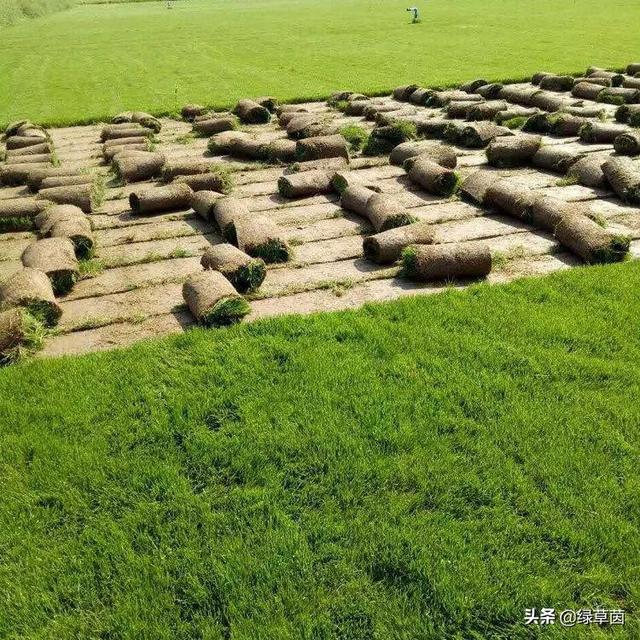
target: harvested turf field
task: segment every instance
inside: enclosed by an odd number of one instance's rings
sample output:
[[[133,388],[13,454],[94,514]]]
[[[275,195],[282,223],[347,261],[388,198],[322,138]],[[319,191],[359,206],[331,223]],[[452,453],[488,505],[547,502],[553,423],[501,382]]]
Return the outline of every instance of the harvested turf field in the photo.
[[[216,332],[200,330],[116,352],[29,363],[0,371],[1,483],[0,636],[9,638],[300,639],[411,639],[637,638],[640,589],[639,433],[640,349],[637,328],[639,263],[577,269],[499,287],[480,285],[465,291],[370,306],[354,312],[270,320]],[[626,609],[626,627],[548,627],[542,635],[522,623],[525,607],[595,608]]]
[[[637,49],[637,4],[630,0],[572,0],[568,2],[507,0],[430,0],[423,9],[422,23],[411,25],[405,3],[356,0],[249,0],[239,3],[228,0],[190,0],[175,2],[169,11],[165,2],[86,5],[3,29],[0,62],[0,86],[11,99],[0,102],[0,125],[24,115],[43,124],[68,123],[104,118],[123,109],[134,107],[160,113],[174,111],[188,101],[228,107],[243,95],[274,95],[283,100],[323,97],[337,88],[356,86],[362,92],[383,92],[404,81],[447,85],[477,77],[522,79],[543,68],[576,73],[597,50],[600,65],[617,67],[627,63]]]

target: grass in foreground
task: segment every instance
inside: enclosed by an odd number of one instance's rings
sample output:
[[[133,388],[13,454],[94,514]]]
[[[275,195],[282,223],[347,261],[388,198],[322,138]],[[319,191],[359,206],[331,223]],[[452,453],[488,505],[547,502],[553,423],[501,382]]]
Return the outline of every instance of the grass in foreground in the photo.
[[[0,636],[12,638],[297,639],[513,639],[539,637],[535,630],[521,624],[525,607],[625,608],[628,624],[611,634],[594,627],[572,629],[571,637],[638,638],[640,485],[639,454],[640,341],[637,330],[640,263],[627,264],[575,269],[552,277],[370,306],[356,312],[276,319],[217,331],[197,330],[119,352],[29,363],[0,371],[1,485]],[[544,638],[568,638],[557,625],[546,630]]]
[[[109,117],[125,109],[140,109],[158,113],[176,112],[186,102],[200,102],[217,107],[230,106],[243,96],[274,95],[283,100],[326,96],[340,88],[383,93],[396,85],[414,82],[430,85],[458,83],[476,77],[491,79],[523,78],[543,68],[563,72],[582,72],[589,64],[624,66],[637,51],[637,6],[628,0],[587,0],[559,3],[554,0],[538,0],[534,6],[521,0],[433,0],[424,8],[422,24],[410,24],[405,4],[372,2],[364,0],[247,0],[241,3],[224,0],[191,0],[177,3],[168,11],[165,2],[85,5],[3,29],[0,85],[11,100],[0,101],[0,125],[24,116],[46,124],[77,122]]]

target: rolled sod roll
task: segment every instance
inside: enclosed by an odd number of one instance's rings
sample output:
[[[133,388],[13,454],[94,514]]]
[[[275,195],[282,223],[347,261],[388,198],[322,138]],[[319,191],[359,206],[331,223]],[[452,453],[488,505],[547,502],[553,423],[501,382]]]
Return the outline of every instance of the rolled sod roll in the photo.
[[[313,160],[301,162],[297,162],[290,168],[285,169],[285,175],[292,173],[298,173],[306,171],[314,171],[319,169],[327,171],[337,171],[346,168],[348,165],[347,159],[340,157],[335,157],[331,158],[326,158],[317,160]]]
[[[278,139],[269,143],[265,146],[267,159],[271,162],[276,162],[289,163],[295,161],[296,157],[296,141],[288,139]]]
[[[234,287],[239,293],[252,292],[259,288],[266,275],[266,266],[263,260],[259,258],[253,258],[231,244],[225,243],[208,247],[201,259],[201,264],[205,270],[212,270],[219,271]]]
[[[601,166],[606,179],[617,195],[627,203],[636,205],[640,203],[640,169],[639,165],[628,158],[623,158],[615,157],[608,160]]]
[[[588,77],[593,78],[606,78],[610,80],[613,87],[617,87],[621,85],[624,80],[624,75],[616,72],[612,72],[607,70],[601,69],[595,69],[590,73],[588,73]]]
[[[598,84],[604,87],[608,87],[612,86],[611,80],[607,78],[591,77],[579,77],[574,79],[574,83],[573,81],[574,86],[582,82],[585,82],[593,84]]]
[[[186,209],[189,208],[193,191],[188,184],[179,184],[173,183],[166,186],[140,191],[132,192],[129,196],[129,201],[132,211],[137,214],[152,214],[172,210]]]
[[[129,145],[136,145],[140,144],[149,145],[149,138],[144,136],[137,136],[130,138],[118,138],[107,141],[103,143],[103,153],[116,147],[125,147]]]
[[[417,221],[414,215],[409,214],[405,208],[400,204],[396,198],[383,194],[373,192],[373,195],[367,199],[364,216],[370,221],[376,232],[380,232],[410,224]],[[434,165],[441,169],[447,171],[438,165]]]
[[[413,104],[420,105],[425,105],[428,99],[432,92],[432,90],[425,88],[417,88],[409,97],[409,102]]]
[[[149,152],[149,146],[145,144],[135,144],[118,147],[111,147],[102,153],[105,161],[110,162],[119,157],[132,156],[132,152]]]
[[[229,153],[235,157],[256,160],[266,160],[268,144],[253,138],[248,137],[244,138],[238,138],[232,141],[230,145]]]
[[[530,106],[530,102],[533,96],[540,92],[540,89],[536,87],[518,87],[509,85],[505,85],[500,92],[499,97],[510,102],[527,106]]]
[[[498,112],[505,110],[508,106],[507,102],[503,100],[494,100],[490,101],[479,103],[472,107],[468,110],[467,119],[471,121],[492,120]]]
[[[572,76],[566,75],[545,75],[540,81],[539,85],[541,89],[545,90],[562,92],[563,91],[569,91],[572,89],[574,84]]]
[[[503,179],[499,172],[484,170],[480,170],[471,174],[460,183],[460,194],[463,199],[480,205],[484,203],[487,191],[489,187]]]
[[[24,309],[18,308],[14,308],[0,312],[0,365],[7,365],[19,359],[20,349],[24,342],[31,322],[35,322],[32,317]]]
[[[585,156],[585,153],[564,148],[566,145],[547,145],[541,147],[534,155],[531,159],[531,163],[538,168],[556,173],[565,174],[571,166]]]
[[[625,104],[619,106],[616,111],[615,116],[616,120],[621,123],[630,123],[634,126],[639,126],[640,126],[640,105],[629,105]],[[633,124],[632,120],[637,119],[637,123],[634,125]]]
[[[614,141],[614,149],[619,155],[635,156],[640,154],[640,131],[631,130],[618,136]]]
[[[562,107],[562,112],[572,115],[585,118],[601,118],[606,114],[604,108],[598,105],[588,106],[577,106],[570,105]]]
[[[7,161],[12,161],[9,159],[27,155],[44,155],[51,154],[52,148],[48,142],[38,144],[11,150],[7,148],[6,155]]]
[[[435,237],[433,225],[425,222],[417,222],[408,225],[387,230],[365,238],[363,242],[363,252],[366,258],[380,264],[391,263],[399,259],[404,249],[410,244],[433,244]]]
[[[625,88],[640,89],[640,77],[636,78],[625,78],[625,79],[622,86]]]
[[[504,87],[504,85],[500,83],[490,83],[482,86],[477,89],[477,93],[482,97],[488,100],[492,100],[498,97],[502,91]]]
[[[19,129],[25,125],[30,124],[29,120],[23,119],[25,120],[20,120],[14,121],[8,124],[4,131],[4,135],[7,137],[11,136],[16,135]]]
[[[44,144],[41,138],[36,138],[28,136],[11,136],[6,139],[5,144],[7,150],[27,149],[34,146],[40,146]]]
[[[14,186],[26,184],[29,176],[34,170],[39,169],[50,168],[49,164],[40,163],[38,164],[10,164],[0,165],[0,184],[4,186]]]
[[[261,106],[267,109],[270,113],[275,113],[279,105],[277,98],[272,96],[262,96],[255,98],[255,102]]]
[[[588,154],[571,165],[567,171],[568,178],[574,179],[580,184],[587,187],[596,188],[603,188],[605,185],[605,178],[602,169],[603,158],[592,154]]]
[[[55,238],[67,238],[71,240],[74,246],[76,256],[80,259],[88,258],[93,255],[94,247],[94,238],[90,221],[86,216],[65,220],[61,220],[54,223],[50,231],[50,237]]]
[[[447,244],[427,245],[410,245],[402,253],[404,271],[409,278],[420,281],[442,280],[452,278],[466,278],[486,276],[491,270],[492,262],[490,250],[487,245],[476,243],[451,243]]]
[[[221,166],[218,161],[198,159],[197,160],[171,161],[165,163],[162,173],[163,180],[168,182],[182,175],[195,175],[207,173]]]
[[[332,190],[341,195],[346,188],[354,186],[366,187],[372,191],[381,192],[380,188],[375,186],[373,183],[368,183],[362,180],[358,174],[358,172],[350,171],[338,171],[332,174],[331,182]]]
[[[104,142],[108,140],[131,137],[142,137],[140,136],[151,137],[154,131],[137,124],[132,123],[125,126],[127,128],[117,125],[108,125],[104,127],[101,133],[101,140]]]
[[[559,242],[588,263],[607,263],[621,261],[629,251],[630,239],[623,235],[611,233],[586,216],[578,213],[561,217],[555,228],[554,235]]]
[[[212,191],[217,191],[225,194],[231,191],[232,187],[232,182],[230,176],[225,173],[210,171],[209,173],[190,175],[186,175],[178,176],[172,183],[178,186],[186,185],[194,192],[205,190]]]
[[[632,63],[627,66],[626,71],[627,74],[633,76],[640,73],[640,63]]]
[[[542,79],[548,76],[554,76],[555,74],[548,72],[541,71],[534,74],[531,79],[531,84],[536,85],[534,86],[539,86]]]
[[[369,200],[376,192],[366,186],[360,185],[351,185],[344,189],[341,194],[340,204],[342,208],[358,214],[362,216],[366,216],[367,206]]]
[[[286,128],[292,120],[302,117],[303,116],[308,119],[309,119],[313,116],[305,110],[301,111],[290,111],[282,112],[278,117],[278,122],[281,127]]]
[[[29,164],[52,164],[54,159],[53,154],[39,154],[31,155],[25,154],[27,155],[21,155],[13,156],[7,159],[12,165]]]
[[[183,106],[181,110],[181,114],[184,120],[191,122],[198,116],[204,114],[208,110],[204,106],[197,104],[188,104]]]
[[[287,134],[291,139],[301,139],[311,137],[315,137],[334,134],[338,131],[339,127],[326,119],[314,116],[309,118],[298,117],[290,121],[286,128]]]
[[[82,210],[75,206],[71,205],[54,205],[46,209],[37,215],[34,220],[36,226],[41,236],[48,235],[55,223],[62,221],[78,219],[87,219]]]
[[[450,196],[457,190],[459,183],[459,178],[455,171],[442,166],[433,160],[428,156],[419,156],[416,158],[410,158],[406,161],[404,166],[410,180],[423,188],[428,192],[437,195],[446,196]]]
[[[241,216],[234,220],[238,248],[254,258],[261,258],[267,263],[278,263],[287,262],[293,254],[286,240],[282,235],[283,231],[269,218],[265,216]]]
[[[34,218],[48,207],[52,203],[31,198],[14,198],[0,200],[0,218],[4,219],[9,218]]]
[[[535,196],[533,191],[507,180],[502,180],[488,187],[484,199],[484,204],[518,219],[527,222],[531,222],[532,216],[532,209]]]
[[[596,101],[604,89],[603,85],[587,82],[583,82],[575,85],[571,92],[572,96],[582,99],[592,100]]]
[[[506,127],[502,127],[492,122],[487,122],[483,121],[467,125],[463,127],[460,133],[459,140],[460,144],[470,148],[480,148],[484,147],[495,138],[502,136],[510,136],[514,135],[512,131]]]
[[[307,108],[301,105],[297,104],[284,104],[280,105],[276,108],[276,112],[279,116],[285,113],[303,113],[308,112]]]
[[[394,99],[401,101],[408,101],[412,93],[418,89],[418,85],[411,84],[397,87],[394,89],[392,94]]]
[[[349,158],[349,153],[347,141],[342,135],[337,134],[326,136],[310,137],[298,141],[296,147],[296,155],[298,159],[303,161],[310,160],[315,160],[324,158],[339,157]]]
[[[517,105],[510,107],[495,114],[494,121],[499,125],[514,119],[517,118],[529,118],[539,113],[538,109],[534,107],[524,107]]]
[[[482,102],[454,101],[451,101],[447,106],[447,116],[450,118],[458,118],[462,119],[467,118],[471,110],[476,106],[482,104]]]
[[[557,225],[564,216],[573,215],[576,206],[554,197],[541,195],[534,198],[531,213],[531,222],[535,227],[547,230],[553,233]]]
[[[59,204],[69,204],[77,206],[86,213],[91,213],[93,208],[94,189],[92,184],[75,185],[40,189],[37,198],[50,201]]]
[[[202,190],[192,193],[190,204],[192,209],[202,218],[207,221],[213,221],[213,212],[214,206],[217,200],[223,197],[223,194],[216,191],[206,190]]]
[[[476,79],[469,82],[460,85],[459,89],[468,93],[472,94],[476,93],[479,88],[488,84],[487,80],[481,79]]]
[[[233,110],[233,112],[244,124],[252,124],[269,123],[271,116],[270,111],[266,108],[253,100],[248,99],[244,99],[239,101]]]
[[[183,297],[191,312],[199,323],[205,326],[223,326],[233,324],[240,321],[250,310],[248,303],[239,295],[228,280],[218,271],[208,270],[191,276],[183,285]]]
[[[141,152],[141,154],[136,156],[124,157],[117,156],[114,160],[114,166],[117,176],[127,183],[148,180],[161,174],[165,161],[164,155],[154,152]]]
[[[551,112],[559,110],[569,103],[566,98],[555,93],[546,91],[540,91],[532,96],[529,101],[529,105]]]
[[[219,198],[214,204],[210,215],[216,224],[223,236],[230,242],[237,244],[236,222],[249,216],[250,212],[247,204],[245,200],[231,197]]]
[[[442,107],[447,105],[452,101],[463,101],[478,102],[478,95],[473,94],[469,94],[463,91],[455,90],[450,90],[448,91],[434,91],[430,93],[425,103],[427,106],[434,107]]]
[[[18,130],[17,135],[23,137],[30,137],[39,139],[42,141],[49,139],[49,134],[43,129],[39,127],[35,127],[34,125],[25,125]]]
[[[30,268],[24,268],[11,276],[0,285],[0,306],[13,307],[23,307],[47,326],[54,326],[62,313],[62,309],[56,301],[51,282],[45,273],[39,270]]]
[[[132,114],[132,121],[141,125],[146,128],[151,129],[155,133],[159,133],[162,128],[162,124],[159,119],[146,112],[134,111]]]
[[[390,164],[401,166],[410,158],[422,156],[428,157],[442,166],[453,170],[457,165],[457,157],[454,149],[448,146],[429,141],[409,141],[400,144],[394,147],[390,154],[389,159]]]
[[[513,167],[522,166],[529,163],[533,157],[540,148],[542,141],[542,137],[534,135],[520,135],[515,137],[498,138],[492,141],[486,149],[487,160],[490,165],[498,167]]]
[[[69,238],[55,237],[57,238],[46,238],[35,241],[28,245],[23,252],[21,258],[23,265],[44,272],[50,280],[55,294],[62,295],[70,291],[78,276],[78,264],[73,243]]]
[[[193,131],[200,136],[208,136],[225,131],[234,130],[238,128],[238,119],[232,115],[228,117],[217,117],[204,120],[195,121],[193,124]]]
[[[79,175],[65,176],[61,176],[55,177],[55,176],[44,178],[41,183],[41,188],[45,189],[50,188],[67,186],[93,184],[96,178],[91,174],[77,174]]]
[[[613,123],[599,122],[594,122],[585,123],[579,130],[579,136],[582,141],[589,143],[613,143],[616,138],[620,135],[627,132],[628,128],[622,125]]]
[[[559,114],[554,118],[551,121],[550,133],[560,137],[571,137],[579,135],[581,128],[585,125],[591,124],[588,119],[568,114]]]
[[[281,195],[288,198],[302,198],[324,193],[328,193],[332,191],[332,182],[333,172],[317,170],[315,171],[309,171],[281,176],[278,180],[278,189]]]
[[[382,105],[378,104],[368,106],[365,110],[364,116],[368,120],[376,120],[377,114],[383,114],[393,112],[399,112],[402,108],[395,104],[391,103],[391,104]]]
[[[599,102],[614,104],[620,104],[621,101],[628,104],[636,104],[640,102],[640,90],[636,88],[624,87],[613,87],[609,88],[605,88],[598,97]]]
[[[357,100],[359,101],[349,102],[344,109],[345,115],[350,116],[363,116],[365,112],[371,101],[367,100]]]

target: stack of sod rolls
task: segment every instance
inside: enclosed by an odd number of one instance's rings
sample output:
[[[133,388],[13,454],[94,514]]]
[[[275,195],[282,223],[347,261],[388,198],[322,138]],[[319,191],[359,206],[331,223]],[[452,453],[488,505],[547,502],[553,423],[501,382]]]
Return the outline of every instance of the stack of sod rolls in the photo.
[[[112,120],[112,124],[123,124],[134,123],[139,124],[144,127],[150,129],[155,133],[159,133],[162,129],[162,125],[159,119],[145,112],[137,111],[130,111],[128,112],[123,112],[113,117]]]
[[[248,99],[243,99],[238,102],[233,111],[233,112],[244,124],[258,124],[267,123],[270,121],[271,115],[269,109],[254,100]]]
[[[102,143],[112,140],[127,138],[153,138],[154,134],[154,130],[137,123],[125,123],[105,125],[101,131],[100,138]]]
[[[416,221],[415,217],[408,213],[404,207],[392,196],[379,193],[365,186],[355,184],[345,188],[342,192],[340,201],[342,208],[351,211],[368,219],[376,232],[380,232],[410,224]]]
[[[213,112],[195,118],[193,122],[193,133],[199,136],[211,136],[218,133],[226,131],[232,131],[237,129],[239,125],[239,119],[233,114],[226,112],[217,113]]]
[[[460,180],[458,174],[452,169],[442,165],[438,160],[438,155],[432,152],[428,152],[417,156],[407,158],[404,162],[403,166],[410,180],[428,192],[435,195],[448,197],[454,194],[458,188]],[[450,164],[448,156],[444,155],[440,158],[445,164]]]
[[[0,168],[0,185],[14,186],[26,184],[29,172],[34,169],[51,167],[57,163],[52,141],[44,128],[27,120],[21,120],[9,124],[2,136],[6,149],[4,162]]]
[[[83,259],[89,258],[94,255],[95,245],[91,220],[79,208],[72,205],[56,205],[46,209],[35,217],[35,224],[41,237],[62,238],[68,238],[73,244],[76,257]]]
[[[78,277],[78,263],[73,242],[68,237],[49,237],[32,242],[26,247],[22,254],[21,259],[24,266],[44,272],[50,280],[55,295],[64,295],[72,288]]]
[[[141,136],[127,137],[111,139],[104,142],[102,148],[103,157],[106,162],[110,162],[119,154],[132,151],[151,151],[152,145],[150,138],[146,136],[142,135]]]
[[[202,257],[201,264],[205,270],[209,269],[219,271],[234,287],[240,293],[252,292],[258,289],[264,280],[266,273],[266,263],[261,259],[252,257],[231,244],[223,243],[208,248]]]
[[[158,152],[139,150],[124,150],[114,153],[112,163],[115,174],[124,183],[128,183],[144,181],[160,176],[166,160],[164,155]]]

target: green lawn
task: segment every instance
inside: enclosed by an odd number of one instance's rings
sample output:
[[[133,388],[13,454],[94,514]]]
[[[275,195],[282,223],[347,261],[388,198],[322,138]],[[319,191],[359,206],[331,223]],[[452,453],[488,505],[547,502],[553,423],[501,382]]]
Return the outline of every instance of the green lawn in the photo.
[[[160,113],[173,111],[190,100],[226,107],[245,95],[272,94],[284,100],[326,96],[330,91],[346,87],[368,92],[383,92],[403,82],[414,81],[428,85],[449,84],[480,76],[490,79],[521,79],[540,69],[581,72],[590,64],[622,66],[638,57],[638,0],[430,0],[422,5],[423,23],[410,25],[406,0],[183,0],[168,11],[164,2],[81,6],[2,30],[2,55],[0,59],[0,88],[10,99],[0,100],[0,125],[23,115],[47,124],[102,119],[125,108],[138,108]]]
[[[521,623],[525,606],[626,608],[628,625],[612,631],[548,628],[544,638],[638,638],[640,591],[640,336],[638,332],[640,263],[627,264],[576,269],[549,277],[370,306],[356,312],[276,319],[217,331],[197,330],[120,352],[28,363],[0,370],[0,637],[13,639],[326,640],[508,640],[540,637]]]

